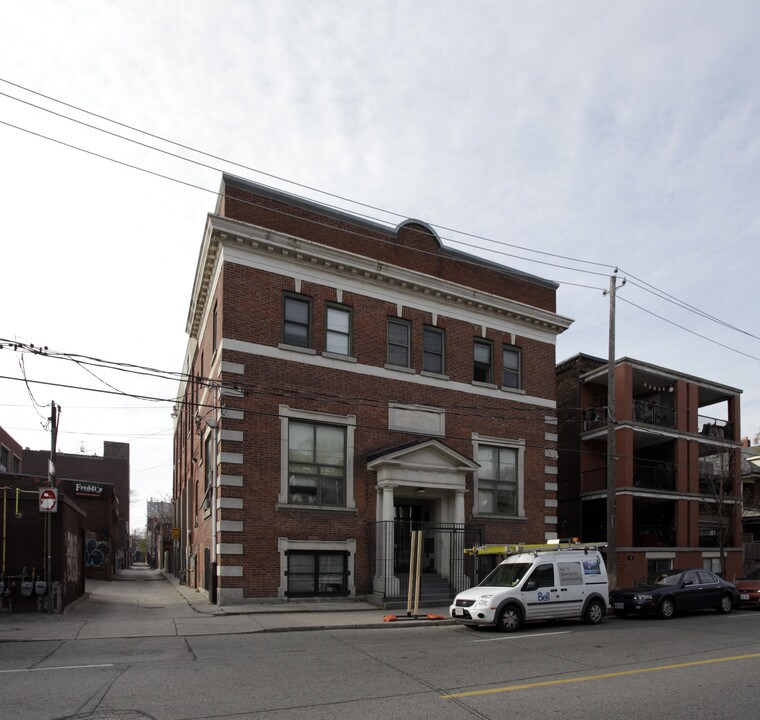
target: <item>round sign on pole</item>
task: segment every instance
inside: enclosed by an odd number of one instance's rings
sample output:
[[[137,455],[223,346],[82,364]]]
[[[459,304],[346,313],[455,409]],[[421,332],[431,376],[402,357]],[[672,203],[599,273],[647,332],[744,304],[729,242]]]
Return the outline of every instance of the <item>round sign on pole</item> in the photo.
[[[39,510],[42,512],[57,512],[58,506],[58,492],[56,488],[44,488],[39,490]]]

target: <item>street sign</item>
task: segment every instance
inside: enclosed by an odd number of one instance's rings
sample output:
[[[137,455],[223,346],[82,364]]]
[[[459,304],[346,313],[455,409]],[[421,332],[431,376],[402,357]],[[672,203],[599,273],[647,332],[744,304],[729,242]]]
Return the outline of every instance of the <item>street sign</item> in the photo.
[[[179,539],[180,533],[180,529],[175,527],[173,528],[172,529],[172,538],[176,540]]]
[[[58,508],[58,490],[55,488],[44,488],[39,490],[39,510],[42,512],[57,512]]]

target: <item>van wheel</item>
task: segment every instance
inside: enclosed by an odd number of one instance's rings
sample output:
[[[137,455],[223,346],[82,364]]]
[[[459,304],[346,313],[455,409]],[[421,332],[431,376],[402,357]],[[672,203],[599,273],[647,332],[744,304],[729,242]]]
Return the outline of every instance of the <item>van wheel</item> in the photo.
[[[725,594],[721,597],[719,606],[716,608],[718,612],[722,614],[726,614],[731,612],[733,608],[733,599],[729,594]]]
[[[502,632],[515,632],[521,628],[523,621],[522,613],[519,608],[513,605],[507,605],[500,610],[497,623],[498,630]]]
[[[585,623],[594,625],[599,624],[603,621],[606,613],[606,610],[602,601],[598,599],[594,599],[589,602],[585,610],[583,619]]]
[[[676,613],[676,608],[673,599],[669,597],[665,597],[661,602],[659,606],[657,611],[658,615],[661,619],[670,619],[674,617]]]

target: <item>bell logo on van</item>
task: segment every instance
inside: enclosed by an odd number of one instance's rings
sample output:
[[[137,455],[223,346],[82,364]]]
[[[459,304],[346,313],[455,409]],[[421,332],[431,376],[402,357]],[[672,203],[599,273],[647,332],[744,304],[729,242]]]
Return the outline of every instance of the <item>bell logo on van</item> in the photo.
[[[538,602],[549,602],[550,600],[550,593],[548,592],[544,592],[538,591],[537,596]]]

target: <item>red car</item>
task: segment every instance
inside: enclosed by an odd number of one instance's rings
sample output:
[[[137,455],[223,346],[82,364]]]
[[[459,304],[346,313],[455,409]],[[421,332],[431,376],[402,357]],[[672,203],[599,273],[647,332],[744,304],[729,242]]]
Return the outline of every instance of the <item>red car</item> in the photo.
[[[755,568],[744,576],[736,580],[735,585],[739,593],[739,599],[738,604],[741,606],[749,606],[760,607],[760,568]]]

